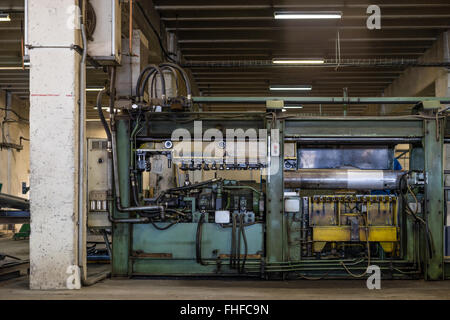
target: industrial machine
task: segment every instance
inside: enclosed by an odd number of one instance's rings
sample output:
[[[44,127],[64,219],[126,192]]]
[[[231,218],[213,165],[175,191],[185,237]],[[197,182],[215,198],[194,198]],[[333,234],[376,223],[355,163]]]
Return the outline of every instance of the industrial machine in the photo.
[[[364,277],[369,266],[376,265],[384,278],[421,278],[436,280],[450,276],[449,266],[444,259],[444,212],[443,153],[445,118],[443,109],[420,106],[416,114],[405,117],[306,117],[286,115],[271,102],[274,98],[230,98],[192,97],[188,80],[183,70],[174,64],[145,67],[136,85],[136,97],[119,113],[112,112],[110,124],[99,114],[107,132],[112,163],[113,191],[107,198],[108,218],[112,225],[112,276],[150,275],[155,276],[240,276],[273,279],[303,278],[310,279]],[[267,101],[267,112],[219,113],[198,111],[197,104],[226,102],[246,104]],[[159,97],[152,95],[163,69],[182,75],[187,87],[185,97],[166,97],[164,90],[164,78],[160,79]],[[400,144],[408,146],[409,167],[400,169],[395,163],[395,147]],[[275,99],[303,103],[341,103],[339,98],[286,98]],[[419,103],[422,98],[380,98],[381,103]],[[367,103],[364,98],[346,99],[346,103]],[[145,98],[146,83],[151,79],[150,94]]]
[[[14,235],[13,239],[16,240],[30,237],[29,236],[29,225],[30,219],[29,200],[19,197],[3,193],[0,193],[0,224],[23,224],[23,225],[20,231]],[[14,277],[27,274],[29,271],[29,261],[21,259],[4,252],[8,252],[7,248],[0,248],[0,281]]]

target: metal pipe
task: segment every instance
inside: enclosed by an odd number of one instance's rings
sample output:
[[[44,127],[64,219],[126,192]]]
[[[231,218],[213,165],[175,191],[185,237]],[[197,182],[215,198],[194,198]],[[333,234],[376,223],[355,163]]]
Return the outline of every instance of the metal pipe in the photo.
[[[8,194],[0,193],[0,208],[10,208],[22,210],[29,210],[30,204],[29,200],[24,198],[13,196]]]
[[[105,130],[108,140],[108,144],[112,143],[111,142],[111,132],[109,127],[106,121],[103,113],[102,104],[102,99],[103,95],[106,91],[106,89],[104,89],[100,91],[97,96],[97,100],[96,105],[99,117],[102,124]]]
[[[28,47],[26,46],[28,43],[28,4],[28,0],[25,0],[24,3],[24,55],[27,56],[28,56]]]
[[[277,100],[282,100],[286,103],[313,104],[393,104],[416,104],[425,101],[439,101],[443,104],[450,104],[450,97],[350,97],[346,98],[340,97],[207,97],[205,96],[201,97],[192,97],[193,103],[241,103],[264,104],[268,101]]]
[[[133,37],[133,0],[130,0],[129,5],[129,54],[131,58],[133,55],[132,45]]]
[[[280,68],[302,68],[347,67],[359,67],[363,66],[370,67],[428,67],[450,67],[450,62],[446,61],[438,61],[422,62],[417,59],[398,59],[376,58],[374,59],[325,59],[324,63],[307,65],[305,64],[274,64],[272,60],[220,60],[214,61],[204,60],[186,61],[182,66],[186,68],[253,68],[257,67]],[[180,40],[179,43],[193,43],[214,42],[213,39],[198,39],[194,40]],[[432,37],[433,38],[413,38],[420,41],[433,41],[437,39]],[[239,40],[232,41],[237,43],[250,41],[247,39],[239,39]],[[230,38],[227,42],[232,42]],[[265,42],[268,40],[263,40],[261,41]]]
[[[166,207],[157,205],[151,206],[146,206],[126,207],[122,207],[120,197],[120,189],[118,168],[117,153],[116,132],[112,130],[112,144],[113,166],[114,185],[115,193],[115,197],[116,199],[115,204],[118,211],[123,212],[148,211],[164,212]],[[135,222],[149,222],[149,218],[140,218],[136,219],[113,219],[112,222],[117,222],[121,221],[124,222],[124,220]]]
[[[358,144],[362,143],[366,145],[367,144],[398,144],[403,143],[407,144],[412,143],[420,143],[423,139],[420,137],[307,137],[285,136],[285,141],[289,141],[296,142],[304,144]]]
[[[317,189],[340,189],[363,190],[372,190],[399,189],[400,183],[400,178],[407,172],[395,170],[370,170],[348,169],[302,169],[295,171],[289,171],[285,172],[284,181],[285,187],[290,188]]]
[[[82,268],[84,267],[83,258],[83,249],[85,244],[84,239],[85,217],[84,217],[86,205],[84,194],[85,167],[84,163],[85,157],[84,148],[85,150],[85,114],[86,110],[85,93],[86,70],[87,44],[87,38],[84,24],[81,24],[81,30],[83,46],[83,51],[82,58],[80,62],[80,79],[79,92],[80,96],[79,113],[79,138],[78,145],[79,157],[78,180],[78,257],[78,265]]]

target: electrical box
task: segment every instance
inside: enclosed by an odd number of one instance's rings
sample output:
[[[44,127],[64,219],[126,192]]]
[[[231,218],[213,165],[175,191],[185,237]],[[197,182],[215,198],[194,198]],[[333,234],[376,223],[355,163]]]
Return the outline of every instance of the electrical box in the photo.
[[[266,109],[271,110],[282,110],[284,107],[284,101],[282,100],[267,100],[266,103]]]
[[[98,62],[105,65],[110,64],[121,64],[121,8],[119,0],[90,0],[87,10],[87,18],[89,22],[88,39],[88,55],[90,56]]]
[[[87,184],[88,198],[88,227],[93,228],[108,228],[112,225],[108,218],[109,212],[108,199],[111,195],[112,189],[112,181],[111,174],[112,166],[111,155],[107,148],[108,143],[107,139],[88,139],[88,153],[87,157],[88,167],[88,180]]]

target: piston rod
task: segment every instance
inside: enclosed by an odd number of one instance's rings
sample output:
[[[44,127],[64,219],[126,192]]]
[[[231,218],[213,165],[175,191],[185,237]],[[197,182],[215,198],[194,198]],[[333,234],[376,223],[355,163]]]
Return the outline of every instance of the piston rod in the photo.
[[[392,190],[399,189],[400,185],[400,178],[407,172],[396,170],[371,170],[349,169],[301,169],[296,171],[289,171],[285,172],[284,181],[285,187],[290,188],[317,189],[340,189],[363,190],[381,190],[388,189]]]

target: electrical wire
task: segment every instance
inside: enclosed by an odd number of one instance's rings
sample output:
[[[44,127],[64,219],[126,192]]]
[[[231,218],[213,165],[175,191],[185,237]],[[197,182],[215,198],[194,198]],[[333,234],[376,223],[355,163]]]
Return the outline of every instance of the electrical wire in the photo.
[[[202,265],[208,265],[203,261],[201,253],[202,233],[202,227],[204,222],[205,216],[205,215],[206,214],[202,213],[200,218],[198,222],[196,236],[196,262]]]
[[[162,231],[166,230],[170,228],[178,223],[179,223],[178,219],[177,221],[175,221],[164,227],[159,227],[159,226],[155,224],[156,223],[152,221],[150,222],[154,228],[155,227],[158,230]]]
[[[29,119],[24,118],[17,113],[17,112],[13,110],[8,108],[0,107],[0,111],[1,110],[5,111],[5,113],[10,112],[17,116],[19,121],[27,122],[28,124],[29,120]]]
[[[366,270],[361,274],[353,274],[347,267],[343,261],[340,261],[340,263],[346,271],[347,273],[356,278],[359,278],[365,276],[367,273],[367,269],[369,268],[370,264],[370,260],[371,256],[370,251],[370,246],[368,230],[368,222],[366,217],[360,212],[360,213],[363,218],[365,222],[365,226],[366,240],[367,246],[368,264]]]
[[[403,193],[402,194],[403,203],[405,204],[406,212],[410,215],[417,221],[419,222],[425,227],[427,239],[427,245],[430,256],[430,258],[433,257],[433,254],[435,250],[432,235],[425,220],[420,217],[417,215],[419,206],[419,202],[417,198],[417,197],[408,184],[406,184],[407,192],[409,192],[415,201],[416,205],[415,206],[415,210],[413,211],[406,200]],[[404,179],[405,175],[400,179]]]
[[[240,223],[240,228],[242,236],[244,243],[244,249],[245,251],[241,269],[240,268],[240,273],[245,273],[245,264],[247,259],[248,253],[248,245],[246,236],[245,231],[244,219],[243,216],[244,216],[242,213]]]
[[[234,213],[232,216],[232,227],[231,244],[230,263],[230,268],[233,269],[234,269],[235,265],[235,261],[236,241],[236,216]]]

